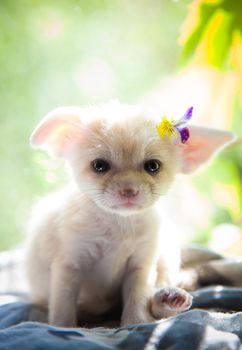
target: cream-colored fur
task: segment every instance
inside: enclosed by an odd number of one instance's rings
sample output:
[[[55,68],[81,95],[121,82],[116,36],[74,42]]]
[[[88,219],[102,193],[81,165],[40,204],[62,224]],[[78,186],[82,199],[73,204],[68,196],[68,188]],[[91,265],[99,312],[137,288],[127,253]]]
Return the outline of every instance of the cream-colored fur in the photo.
[[[55,155],[65,158],[71,175],[71,184],[65,189],[42,200],[35,209],[30,226],[30,236],[27,257],[27,272],[33,301],[49,307],[49,320],[52,324],[64,326],[76,326],[77,314],[101,315],[123,301],[122,324],[148,322],[161,317],[171,315],[190,306],[191,298],[188,293],[177,289],[167,288],[167,286],[175,286],[179,269],[179,244],[176,238],[172,239],[162,227],[162,198],[166,195],[176,173],[184,168],[184,148],[188,145],[179,145],[168,138],[159,139],[155,126],[156,122],[136,108],[124,106],[114,103],[103,107],[82,109],[75,107],[60,108],[49,114],[33,133],[32,144],[36,147],[44,148]],[[104,159],[110,163],[110,170],[104,173],[95,173],[91,165],[94,159]],[[144,162],[150,159],[158,159],[161,163],[160,171],[151,175],[144,168]],[[217,147],[230,139],[227,133]],[[131,191],[132,196],[124,195],[126,190]],[[194,155],[190,157],[194,164]]]

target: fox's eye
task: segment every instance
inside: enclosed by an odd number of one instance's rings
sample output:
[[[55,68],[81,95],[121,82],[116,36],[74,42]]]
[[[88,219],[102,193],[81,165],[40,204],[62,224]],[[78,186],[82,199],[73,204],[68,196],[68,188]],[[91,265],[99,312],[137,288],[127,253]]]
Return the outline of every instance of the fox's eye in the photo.
[[[147,160],[144,164],[144,169],[150,174],[154,174],[158,172],[159,172],[159,171],[161,167],[161,162],[159,160],[153,159],[149,159],[151,160]]]
[[[111,166],[110,165],[106,160],[100,159],[96,159],[91,162],[91,166],[94,172],[99,173],[104,173],[110,170]]]

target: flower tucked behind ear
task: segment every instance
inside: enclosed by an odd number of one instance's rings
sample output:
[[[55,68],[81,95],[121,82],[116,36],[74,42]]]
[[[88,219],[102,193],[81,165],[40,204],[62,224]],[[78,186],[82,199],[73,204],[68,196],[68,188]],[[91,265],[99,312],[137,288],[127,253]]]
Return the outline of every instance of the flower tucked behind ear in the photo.
[[[166,116],[164,116],[161,122],[157,127],[157,130],[160,137],[168,136],[170,137],[175,136],[179,132],[182,144],[183,143],[184,143],[189,139],[190,133],[189,135],[189,130],[186,126],[187,122],[191,119],[193,110],[193,107],[190,107],[186,112],[182,118],[177,121],[173,121],[168,120]]]
[[[166,135],[170,137],[174,135],[176,131],[176,127],[175,129],[174,124],[172,121],[168,120],[166,116],[164,116],[160,124],[157,126],[157,130],[160,137],[162,137],[166,136]]]

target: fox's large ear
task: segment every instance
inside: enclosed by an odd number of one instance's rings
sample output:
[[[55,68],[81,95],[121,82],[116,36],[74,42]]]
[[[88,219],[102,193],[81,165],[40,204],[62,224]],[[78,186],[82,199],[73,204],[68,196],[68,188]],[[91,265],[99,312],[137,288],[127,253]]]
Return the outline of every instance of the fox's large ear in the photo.
[[[60,107],[47,114],[45,118],[39,123],[33,132],[31,136],[30,141],[31,145],[35,148],[39,148],[47,150],[51,154],[60,157],[66,157],[73,145],[82,140],[85,133],[84,129],[85,129],[81,122],[81,108],[77,107]]]
[[[181,172],[186,173],[191,173],[197,170],[200,166],[206,162],[229,143],[233,141],[235,138],[234,134],[230,132],[219,130],[195,126],[189,126],[190,137],[185,144],[181,145],[182,149],[182,157]]]

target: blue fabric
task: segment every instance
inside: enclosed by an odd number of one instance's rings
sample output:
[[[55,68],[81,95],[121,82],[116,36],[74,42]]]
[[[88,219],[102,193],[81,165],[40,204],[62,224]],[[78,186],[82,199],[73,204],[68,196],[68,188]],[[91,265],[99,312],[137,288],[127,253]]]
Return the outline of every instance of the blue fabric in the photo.
[[[217,313],[201,310],[193,310],[186,312],[162,322],[125,327],[117,329],[109,329],[101,328],[89,329],[83,328],[69,329],[54,327],[38,322],[29,322],[36,307],[30,304],[22,302],[16,302],[0,306],[0,350],[30,350],[34,349],[45,350],[61,349],[70,350],[91,350],[95,349],[106,350],[139,350],[143,349],[150,350],[166,349],[173,350],[187,350],[206,349],[210,350],[233,349],[240,349],[242,338],[242,312],[238,312],[233,314]]]
[[[29,303],[19,302],[2,305],[0,309],[0,350],[20,349],[29,350],[36,349],[47,350],[58,349],[62,350],[66,349],[70,350],[81,349],[89,350],[96,349],[104,350],[117,349],[133,349],[134,343],[137,349],[142,349],[155,325],[154,323],[146,326],[142,325],[120,329],[110,330],[99,328],[93,330],[83,329],[69,329],[53,327],[43,323],[35,322],[28,322],[31,313],[35,307]]]

